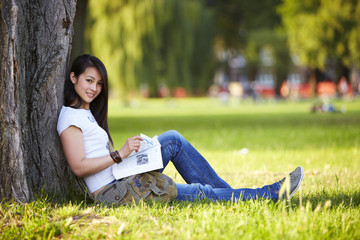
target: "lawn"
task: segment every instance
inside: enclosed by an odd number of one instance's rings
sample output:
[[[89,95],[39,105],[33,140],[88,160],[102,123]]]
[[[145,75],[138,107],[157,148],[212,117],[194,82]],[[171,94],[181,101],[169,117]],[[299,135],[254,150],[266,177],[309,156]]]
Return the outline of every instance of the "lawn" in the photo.
[[[143,133],[149,136],[159,135],[164,131],[172,129],[177,130],[199,150],[222,177],[233,187],[256,187],[275,182],[299,165],[305,168],[305,177],[301,188],[290,201],[276,202],[263,200],[234,203],[189,202],[155,203],[142,203],[135,207],[107,207],[96,205],[88,201],[56,204],[50,198],[42,197],[38,201],[26,204],[2,203],[0,207],[0,239],[24,238],[95,239],[280,239],[360,239],[360,173],[359,169],[360,117],[360,100],[334,101],[335,107],[346,109],[346,113],[309,113],[311,101],[292,102],[266,101],[260,103],[231,101],[225,105],[214,99],[196,99],[135,101],[125,106],[119,101],[114,100],[110,101],[109,120],[110,129],[116,148],[120,148],[125,140],[133,135]],[[171,164],[164,172],[178,182],[184,182]]]

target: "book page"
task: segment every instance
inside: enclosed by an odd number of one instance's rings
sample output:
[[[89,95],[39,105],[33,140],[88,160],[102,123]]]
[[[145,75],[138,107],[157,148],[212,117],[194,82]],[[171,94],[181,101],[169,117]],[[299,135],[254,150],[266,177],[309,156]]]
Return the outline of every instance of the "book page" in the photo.
[[[114,164],[112,168],[113,175],[117,179],[119,179],[140,173],[147,172],[154,170],[161,169],[163,168],[163,163],[161,153],[161,146],[158,140],[157,141],[157,136],[151,138],[145,135],[141,134],[140,136],[144,139],[141,141],[141,145],[138,152],[133,152],[119,164]]]

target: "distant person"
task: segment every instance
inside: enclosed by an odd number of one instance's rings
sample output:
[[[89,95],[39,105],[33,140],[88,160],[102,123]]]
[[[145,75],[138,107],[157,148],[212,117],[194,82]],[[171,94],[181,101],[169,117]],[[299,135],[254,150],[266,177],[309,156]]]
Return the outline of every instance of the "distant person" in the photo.
[[[339,82],[337,88],[338,86],[338,90],[341,96],[343,97],[347,95],[349,91],[348,86],[347,80],[345,76],[342,76]]]
[[[232,81],[234,82],[230,82],[229,87],[229,91],[231,96],[237,99],[241,99],[243,96],[244,91],[243,88],[242,84],[239,82]]]
[[[90,55],[81,55],[75,59],[65,80],[64,97],[65,102],[59,115],[57,128],[67,161],[73,173],[84,180],[89,191],[95,199],[99,199],[99,195],[114,196],[114,199],[105,199],[115,204],[120,203],[123,189],[119,187],[124,180],[116,180],[112,173],[112,166],[119,163],[131,153],[138,150],[143,139],[139,136],[135,136],[128,138],[122,148],[117,151],[111,151],[112,141],[108,127],[107,115],[108,107],[108,81],[106,68],[98,58]],[[304,176],[304,171],[302,167],[298,167],[289,174],[289,184],[282,196],[279,195],[280,188],[286,183],[285,178],[270,185],[255,189],[243,188],[234,189],[218,175],[203,156],[185,139],[177,131],[167,131],[158,137],[161,147],[164,169],[170,160],[187,184],[176,184],[177,195],[176,199],[182,201],[193,201],[197,199],[209,199],[215,201],[222,200],[229,201],[233,200],[266,199],[280,199],[292,197],[299,188]],[[133,182],[139,193],[149,187],[146,183]]]
[[[288,98],[290,94],[290,88],[289,84],[287,80],[286,80],[282,82],[280,89],[280,93],[283,98]]]
[[[313,113],[324,113],[328,112],[335,113],[344,113],[345,111],[344,107],[339,110],[335,108],[334,104],[331,103],[326,101],[316,101],[311,107],[310,111]]]

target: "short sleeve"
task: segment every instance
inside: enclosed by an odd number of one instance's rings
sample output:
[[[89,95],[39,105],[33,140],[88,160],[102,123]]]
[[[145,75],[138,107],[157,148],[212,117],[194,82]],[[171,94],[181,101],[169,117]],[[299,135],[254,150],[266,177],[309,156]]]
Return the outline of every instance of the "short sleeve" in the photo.
[[[71,126],[75,126],[79,128],[83,131],[82,125],[80,120],[76,116],[72,114],[72,112],[67,109],[63,107],[61,111],[59,116],[57,126],[57,130],[59,135],[59,137],[61,133],[69,127]]]

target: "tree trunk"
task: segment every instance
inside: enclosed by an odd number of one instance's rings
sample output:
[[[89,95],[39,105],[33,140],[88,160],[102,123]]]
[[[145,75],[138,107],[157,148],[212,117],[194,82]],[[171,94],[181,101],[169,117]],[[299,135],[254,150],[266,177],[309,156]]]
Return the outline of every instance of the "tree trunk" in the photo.
[[[84,32],[86,24],[86,19],[88,8],[88,0],[77,0],[76,9],[76,15],[73,22],[74,30],[74,34],[72,40],[72,50],[70,56],[70,62],[72,62],[80,55],[84,54],[85,46],[86,45]]]
[[[0,2],[0,65],[1,69],[0,78],[0,92],[1,96],[0,109],[0,199],[15,199],[21,202],[33,201],[40,192],[53,195],[62,196],[66,199],[70,196],[71,191],[76,186],[73,176],[68,168],[61,149],[61,145],[56,131],[57,117],[63,101],[63,85],[69,60],[73,30],[73,21],[75,13],[76,0],[41,0],[37,1],[19,0],[6,0]]]
[[[338,84],[341,78],[344,77],[346,78],[347,82],[349,82],[350,73],[350,69],[342,63],[340,62],[342,61],[337,61],[335,71],[335,83]]]

